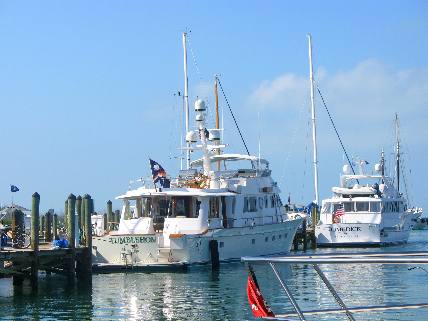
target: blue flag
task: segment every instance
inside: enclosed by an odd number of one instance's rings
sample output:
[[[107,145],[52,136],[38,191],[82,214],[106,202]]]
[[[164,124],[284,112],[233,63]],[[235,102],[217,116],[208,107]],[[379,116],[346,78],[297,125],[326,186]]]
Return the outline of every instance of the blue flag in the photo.
[[[14,185],[10,185],[10,188],[11,192],[15,192],[19,191],[19,188],[18,187]]]

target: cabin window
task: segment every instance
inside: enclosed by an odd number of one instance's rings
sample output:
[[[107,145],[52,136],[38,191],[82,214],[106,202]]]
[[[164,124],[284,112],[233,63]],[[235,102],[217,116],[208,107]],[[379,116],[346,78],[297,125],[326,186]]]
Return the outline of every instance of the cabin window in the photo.
[[[272,208],[275,207],[275,195],[271,195],[271,206]]]
[[[379,212],[380,210],[380,203],[378,202],[370,202],[370,212]]]
[[[322,213],[331,213],[331,203],[325,203],[322,208]]]
[[[217,197],[212,197],[214,198],[210,198],[209,205],[209,218],[219,218],[219,211],[220,205],[219,198]]]
[[[252,239],[251,242],[253,244],[255,244],[255,239]]]
[[[220,248],[223,248],[224,246],[224,242],[220,242],[219,245]]]
[[[263,209],[263,206],[264,202],[262,196],[261,198],[260,196],[258,201],[260,209]]]
[[[162,216],[167,216],[169,213],[169,200],[165,199],[160,199],[158,203],[159,205],[159,215]]]
[[[257,210],[257,197],[245,197],[244,200],[244,207],[243,211],[246,212],[256,212]]]
[[[173,217],[195,217],[194,209],[193,204],[193,198],[191,197],[173,197],[171,198],[170,207],[171,205],[170,211],[170,215]],[[197,216],[199,212],[199,208],[197,208],[196,212],[196,216]]]
[[[347,212],[354,212],[354,202],[345,202],[343,203],[344,207],[344,211]],[[336,203],[335,205],[335,212],[336,210]]]
[[[355,202],[356,207],[356,211],[359,212],[368,212],[369,210],[369,203],[367,202]]]
[[[272,241],[275,241],[275,236],[272,236]]]
[[[265,242],[268,242],[268,237],[265,237]]]

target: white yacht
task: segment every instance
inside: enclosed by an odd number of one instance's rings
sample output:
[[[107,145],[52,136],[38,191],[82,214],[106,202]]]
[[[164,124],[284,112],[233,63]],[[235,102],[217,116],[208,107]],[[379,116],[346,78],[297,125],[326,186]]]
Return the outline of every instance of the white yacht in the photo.
[[[184,266],[195,263],[204,263],[233,260],[250,255],[269,255],[288,252],[291,247],[295,233],[302,220],[300,216],[287,213],[280,199],[280,190],[276,182],[272,179],[268,161],[255,156],[235,154],[221,154],[220,133],[217,120],[215,129],[206,129],[206,106],[203,100],[195,100],[195,115],[196,125],[194,130],[189,130],[187,92],[186,57],[185,59],[185,79],[186,135],[187,169],[181,170],[176,178],[167,178],[166,173],[159,164],[151,160],[153,179],[151,183],[129,191],[117,197],[124,202],[118,230],[102,236],[98,235],[93,236],[93,263],[95,268],[125,267],[123,266],[158,268],[168,266]],[[190,161],[190,151],[201,151],[202,158]],[[185,33],[183,37],[184,51],[186,56]]]
[[[405,197],[399,192],[392,179],[384,174],[384,157],[382,152],[381,163],[375,165],[374,174],[364,174],[360,168],[360,174],[350,174],[351,169],[349,165],[344,166],[340,181],[340,186],[332,188],[333,197],[323,200],[319,222],[315,230],[318,246],[358,246],[398,244],[407,242],[414,223],[414,219],[422,214],[422,209],[416,208],[408,209]]]

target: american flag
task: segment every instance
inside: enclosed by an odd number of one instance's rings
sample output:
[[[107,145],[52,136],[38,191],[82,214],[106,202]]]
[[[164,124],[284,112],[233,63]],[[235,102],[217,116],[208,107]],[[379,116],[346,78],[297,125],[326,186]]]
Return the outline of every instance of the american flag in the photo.
[[[343,204],[339,204],[339,206],[336,210],[334,214],[337,217],[339,217],[345,214]]]

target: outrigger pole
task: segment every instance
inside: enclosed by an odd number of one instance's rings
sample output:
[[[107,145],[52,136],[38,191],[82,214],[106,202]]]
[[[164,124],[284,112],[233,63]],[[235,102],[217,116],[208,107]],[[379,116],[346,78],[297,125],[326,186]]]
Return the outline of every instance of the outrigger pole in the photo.
[[[312,55],[312,51],[311,34],[308,34],[309,54],[310,79],[311,89],[311,109],[312,129],[313,151],[313,155],[314,177],[315,201],[315,205],[319,205],[318,182],[318,168],[317,151],[316,128],[315,114],[314,91],[314,81],[313,74]]]
[[[183,31],[183,40],[184,62],[184,93],[185,115],[185,127],[186,135],[189,131],[189,112],[188,91],[188,86],[187,65],[187,33]],[[186,151],[186,159],[187,169],[191,168],[190,167],[190,142],[186,142],[187,146]]]

